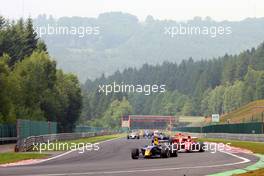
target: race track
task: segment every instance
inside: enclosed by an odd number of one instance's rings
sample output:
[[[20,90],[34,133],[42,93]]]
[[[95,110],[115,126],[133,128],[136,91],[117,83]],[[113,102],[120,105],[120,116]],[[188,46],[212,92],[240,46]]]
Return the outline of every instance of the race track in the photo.
[[[40,176],[44,175],[51,176],[63,176],[92,175],[123,176],[142,176],[140,175],[149,176],[176,176],[192,176],[205,175],[234,169],[243,168],[258,161],[259,160],[255,156],[242,153],[230,154],[220,152],[212,153],[208,152],[200,153],[179,153],[179,156],[175,158],[161,159],[147,159],[131,160],[130,153],[131,148],[140,147],[150,142],[144,139],[137,140],[118,139],[104,142],[99,144],[100,150],[96,151],[88,151],[81,154],[76,151],[72,152],[54,159],[33,165],[8,167],[0,167],[0,175],[6,176],[9,175]]]

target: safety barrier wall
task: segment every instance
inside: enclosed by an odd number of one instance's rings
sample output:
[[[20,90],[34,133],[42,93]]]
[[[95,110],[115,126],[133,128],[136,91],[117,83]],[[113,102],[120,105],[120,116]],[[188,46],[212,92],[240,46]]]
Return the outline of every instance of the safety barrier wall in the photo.
[[[230,124],[226,124],[212,125],[203,127],[202,130],[203,133],[232,133],[249,134],[262,134],[263,132],[263,123],[259,122],[253,122],[249,123],[242,123]]]
[[[264,142],[264,134],[243,134],[227,133],[187,133],[190,134],[192,136],[200,138],[214,138],[225,139],[232,140],[247,141],[260,142]]]
[[[229,133],[248,134],[262,134],[264,133],[263,129],[264,127],[264,123],[262,122],[251,122],[249,123],[244,123],[228,124],[224,124],[210,125],[202,127],[186,127],[174,128],[174,131],[179,131],[197,133]]]
[[[74,132],[78,133],[89,132],[98,132],[106,130],[105,128],[98,127],[84,126],[76,126]]]
[[[186,132],[197,133],[201,133],[202,131],[202,127],[181,127],[179,128],[173,128],[173,131],[181,131]]]
[[[44,143],[56,141],[60,141],[77,139],[90,137],[97,136],[108,135],[112,134],[116,134],[118,132],[101,131],[103,132],[99,132],[77,133],[67,133],[51,134],[35,136],[31,136],[23,139],[18,139],[15,149],[16,152],[22,152],[29,151],[33,148],[33,144]]]

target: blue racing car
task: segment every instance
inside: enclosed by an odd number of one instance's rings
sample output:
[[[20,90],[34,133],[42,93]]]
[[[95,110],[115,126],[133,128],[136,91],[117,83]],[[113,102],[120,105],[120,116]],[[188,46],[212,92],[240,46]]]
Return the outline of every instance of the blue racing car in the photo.
[[[138,148],[132,149],[131,154],[132,159],[139,159],[140,157],[147,158],[161,158],[176,157],[178,156],[178,152],[176,146],[175,148],[167,141],[159,141],[159,139],[158,138],[154,138],[154,140],[152,144],[151,145],[147,145],[138,150]]]

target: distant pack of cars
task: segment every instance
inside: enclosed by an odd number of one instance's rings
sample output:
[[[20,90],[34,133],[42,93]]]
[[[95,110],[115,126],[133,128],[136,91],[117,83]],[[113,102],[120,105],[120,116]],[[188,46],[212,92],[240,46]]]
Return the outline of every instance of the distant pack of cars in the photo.
[[[140,139],[140,136],[144,137],[142,138],[153,139],[154,136],[159,136],[157,137],[161,140],[168,140],[169,138],[169,136],[167,136],[161,132],[160,132],[157,130],[152,131],[148,130],[141,131],[137,130],[131,130],[127,135],[127,139]]]
[[[148,130],[144,130],[143,134],[143,138],[151,138],[152,137],[154,133],[152,131]]]
[[[127,136],[127,139],[140,139],[140,135],[138,131],[134,130],[133,130],[129,132]]]
[[[200,142],[196,142],[196,138],[189,135],[185,135],[181,133],[177,133],[173,136],[169,136],[162,133],[157,130],[151,132],[147,130],[145,130],[143,134],[143,138],[151,138],[151,143],[140,148],[133,148],[131,151],[131,155],[132,159],[147,158],[161,158],[176,157],[178,156],[178,152],[204,152],[204,143]],[[137,137],[136,133],[135,132],[130,132],[132,133],[128,135],[128,139],[138,139],[141,137]]]

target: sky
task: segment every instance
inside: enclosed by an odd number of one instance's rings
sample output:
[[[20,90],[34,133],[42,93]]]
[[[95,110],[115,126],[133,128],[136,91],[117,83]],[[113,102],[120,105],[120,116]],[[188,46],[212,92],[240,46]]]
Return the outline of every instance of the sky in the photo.
[[[96,17],[101,13],[115,11],[119,11],[129,13],[135,15],[142,21],[149,15],[151,15],[156,19],[169,19],[178,21],[191,19],[196,16],[204,17],[209,16],[218,21],[226,20],[237,21],[250,17],[264,17],[264,0],[0,0],[0,15],[1,15],[7,18],[16,19],[22,17],[36,17],[40,14],[52,15],[56,18],[64,16],[73,16]]]

